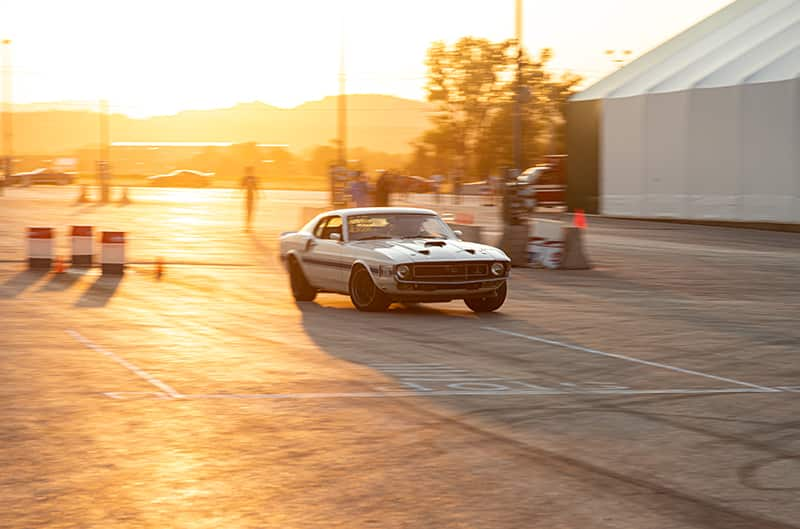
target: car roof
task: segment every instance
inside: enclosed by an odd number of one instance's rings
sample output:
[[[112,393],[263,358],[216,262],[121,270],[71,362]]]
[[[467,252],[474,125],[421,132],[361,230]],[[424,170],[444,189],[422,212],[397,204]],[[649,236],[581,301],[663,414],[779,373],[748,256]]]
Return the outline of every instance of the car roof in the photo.
[[[348,208],[329,211],[322,214],[320,216],[338,215],[345,216],[379,214],[420,214],[439,215],[434,211],[429,209],[405,207],[364,207],[360,208]]]

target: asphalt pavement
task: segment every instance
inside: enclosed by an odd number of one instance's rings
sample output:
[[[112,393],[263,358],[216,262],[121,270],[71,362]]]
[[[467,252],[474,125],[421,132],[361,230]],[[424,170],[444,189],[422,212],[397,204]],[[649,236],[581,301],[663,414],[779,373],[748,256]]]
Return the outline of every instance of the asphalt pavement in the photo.
[[[800,370],[798,364],[800,289],[800,234],[589,218],[586,240],[592,271],[513,270],[508,301],[498,313],[478,316],[459,302],[412,306],[394,305],[384,314],[357,313],[346,297],[324,294],[312,303],[294,303],[276,253],[279,233],[299,227],[303,207],[324,207],[325,193],[263,192],[252,231],[243,230],[242,193],[231,190],[131,190],[132,205],[77,204],[75,187],[8,188],[0,205],[0,528],[63,527],[316,528],[800,528]],[[54,226],[60,255],[68,255],[67,227],[80,224],[127,232],[129,268],[122,278],[101,277],[99,270],[33,273],[25,270],[25,227]],[[407,202],[454,213],[469,212],[491,232],[498,229],[496,208],[473,203],[436,203],[432,197],[411,197]],[[159,279],[155,263],[166,263]]]

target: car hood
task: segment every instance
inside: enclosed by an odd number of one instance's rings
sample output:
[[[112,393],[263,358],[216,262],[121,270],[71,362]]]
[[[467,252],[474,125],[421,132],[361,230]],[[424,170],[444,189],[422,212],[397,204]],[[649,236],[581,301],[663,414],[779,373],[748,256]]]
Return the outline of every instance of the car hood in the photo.
[[[509,261],[508,257],[502,250],[486,245],[456,240],[408,239],[410,240],[378,240],[349,243],[355,247],[372,250],[398,263],[408,263],[432,261],[465,260],[473,260],[477,261],[494,260]]]

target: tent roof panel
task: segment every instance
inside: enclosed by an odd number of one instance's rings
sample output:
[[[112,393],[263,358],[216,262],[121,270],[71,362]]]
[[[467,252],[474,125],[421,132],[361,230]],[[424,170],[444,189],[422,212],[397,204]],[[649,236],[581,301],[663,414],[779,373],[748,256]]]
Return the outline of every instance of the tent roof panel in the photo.
[[[727,86],[739,84],[755,72],[772,80],[780,80],[795,77],[800,66],[797,62],[797,55],[790,52],[796,47],[800,32],[797,25],[800,21],[800,0],[737,0],[709,17],[574,96],[573,101],[635,96],[648,93],[687,90],[697,85],[708,86]]]
[[[800,78],[800,46],[797,46],[772,62],[749,76],[743,81],[746,83],[753,83],[772,82],[790,79]]]
[[[780,10],[772,12],[771,16],[757,21],[756,25],[750,26],[731,39],[710,50],[691,66],[664,82],[651,88],[651,92],[662,92],[688,89],[714,76],[718,72],[714,86],[724,86],[735,85],[743,78],[787,50],[787,44],[776,38],[800,20],[800,2],[791,1]],[[791,35],[784,35],[783,40],[789,39]]]
[[[794,24],[785,28],[779,33],[757,46],[749,50],[744,54],[715,71],[698,82],[694,86],[698,88],[705,88],[731,86],[741,84],[746,78],[782,57],[800,45],[800,4],[798,4],[798,16]]]
[[[760,4],[764,0],[737,0],[664,43],[644,54],[624,67],[598,81],[572,97],[574,101],[585,100],[602,99],[615,90],[652,68],[657,66],[676,52],[692,44],[704,36],[729,23],[742,15],[752,8]]]
[[[742,53],[774,32],[774,23],[765,23],[771,19],[778,20],[787,8],[800,7],[800,3],[793,0],[772,0],[761,3],[723,27],[710,32],[690,46],[675,54],[657,68],[653,68],[636,80],[623,86],[608,97],[620,97],[633,96],[652,91],[662,92],[682,90],[687,88],[733,58]]]

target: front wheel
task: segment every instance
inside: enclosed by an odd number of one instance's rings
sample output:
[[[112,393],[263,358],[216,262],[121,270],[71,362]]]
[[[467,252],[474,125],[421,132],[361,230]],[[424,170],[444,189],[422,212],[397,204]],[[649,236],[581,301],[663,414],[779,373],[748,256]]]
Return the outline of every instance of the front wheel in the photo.
[[[507,285],[505,281],[504,283],[493,292],[484,297],[468,298],[464,300],[466,305],[473,311],[477,313],[493,312],[501,307],[505,302],[507,294]]]
[[[299,264],[295,258],[291,258],[289,262],[289,268],[290,282],[292,293],[296,301],[300,302],[309,301],[313,301],[317,295],[317,291],[308,281]]]
[[[392,301],[376,286],[369,273],[365,268],[359,266],[352,273],[349,285],[350,299],[358,311],[377,312],[386,310]]]

